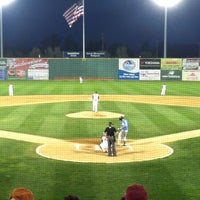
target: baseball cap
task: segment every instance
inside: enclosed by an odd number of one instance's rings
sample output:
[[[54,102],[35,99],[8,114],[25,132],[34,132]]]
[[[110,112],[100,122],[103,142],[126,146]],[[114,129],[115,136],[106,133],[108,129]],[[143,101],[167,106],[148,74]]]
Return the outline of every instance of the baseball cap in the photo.
[[[113,125],[112,122],[109,122],[109,126],[112,125]]]
[[[122,116],[120,116],[119,119],[120,120],[124,119],[124,117]]]
[[[143,186],[139,184],[134,184],[130,186],[126,189],[125,198],[125,200],[148,200],[148,197],[147,192]]]

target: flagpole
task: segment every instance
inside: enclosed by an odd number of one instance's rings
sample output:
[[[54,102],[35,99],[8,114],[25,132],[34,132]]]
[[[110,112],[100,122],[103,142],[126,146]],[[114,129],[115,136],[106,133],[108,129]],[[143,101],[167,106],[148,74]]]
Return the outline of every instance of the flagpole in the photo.
[[[85,58],[85,9],[84,0],[83,1],[83,7],[84,11],[83,18],[83,51],[82,49],[83,53],[83,58]]]

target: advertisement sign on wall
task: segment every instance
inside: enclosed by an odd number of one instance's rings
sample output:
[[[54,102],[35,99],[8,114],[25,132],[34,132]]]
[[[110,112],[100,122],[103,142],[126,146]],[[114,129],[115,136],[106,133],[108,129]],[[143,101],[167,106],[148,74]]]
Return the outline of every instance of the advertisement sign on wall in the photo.
[[[183,70],[200,70],[200,58],[186,58],[188,59],[183,59],[183,63],[182,66]]]
[[[104,58],[105,56],[105,52],[86,52],[85,56],[87,57],[85,58]]]
[[[180,70],[161,70],[161,80],[181,80],[182,78],[182,71]]]
[[[126,58],[128,59],[119,59],[119,65],[118,76],[120,80],[139,80],[139,59],[130,59]]]
[[[140,59],[140,69],[160,69],[161,67],[161,59]]]
[[[0,80],[6,80],[6,63],[7,63],[6,59],[0,59]]]
[[[164,70],[181,70],[182,68],[182,59],[176,58],[165,58],[161,59],[161,69]]]
[[[6,80],[6,70],[4,69],[0,69],[0,80]]]
[[[37,70],[48,70],[49,68],[48,59],[32,58],[9,58],[11,59],[7,59],[7,67],[6,65],[7,71],[7,79],[10,80],[26,80],[28,76],[28,69]]]
[[[140,70],[140,80],[160,80],[160,70]]]
[[[81,58],[83,57],[83,53],[81,52],[69,52],[63,51],[63,57],[66,58]],[[86,58],[104,58],[105,56],[105,52],[86,52],[85,55]]]
[[[82,52],[71,52],[63,51],[63,57],[66,58],[82,58],[83,56]]]
[[[188,70],[184,70],[186,71],[182,71],[182,80],[185,81],[200,81],[200,71],[192,70],[194,71]]]
[[[6,69],[7,64],[7,60],[5,59],[0,59],[0,69]]]
[[[37,70],[32,69],[28,69],[28,80],[48,80],[49,78],[49,70],[47,69],[39,70],[41,69],[35,69]]]

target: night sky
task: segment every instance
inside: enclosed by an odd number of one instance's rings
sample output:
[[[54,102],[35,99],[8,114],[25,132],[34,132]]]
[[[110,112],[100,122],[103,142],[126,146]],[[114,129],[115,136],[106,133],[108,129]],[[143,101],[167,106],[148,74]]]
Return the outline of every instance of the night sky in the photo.
[[[164,9],[151,0],[85,0],[85,19],[86,43],[90,41],[100,40],[103,33],[104,37],[104,41],[109,44],[116,42],[125,44],[134,49],[139,48],[144,41],[148,41],[151,46],[156,46],[156,43],[163,43],[164,25]],[[82,42],[82,16],[78,21],[74,23],[71,29],[67,25],[62,15],[72,4],[76,2],[75,0],[17,0],[8,6],[3,7],[4,46],[9,45],[35,47],[46,37],[56,33],[64,37],[69,35],[73,36],[75,40]],[[175,7],[168,9],[168,44],[200,44],[200,11],[200,0],[182,0],[182,2]]]

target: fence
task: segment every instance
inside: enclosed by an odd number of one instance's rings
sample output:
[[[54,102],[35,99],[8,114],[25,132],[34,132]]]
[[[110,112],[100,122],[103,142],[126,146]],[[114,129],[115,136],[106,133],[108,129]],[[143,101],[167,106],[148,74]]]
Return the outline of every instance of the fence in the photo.
[[[178,58],[167,58],[163,59],[157,58],[148,59],[142,58],[107,58],[81,59],[75,58],[76,59],[68,58],[62,59],[40,58],[5,58],[0,60],[0,80],[48,80],[71,79],[78,79],[80,76],[86,79],[108,79],[131,80],[167,80],[200,81],[200,58],[186,58],[182,59]]]

